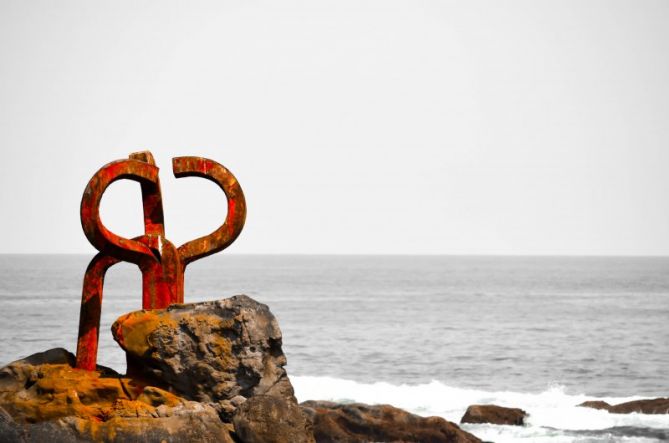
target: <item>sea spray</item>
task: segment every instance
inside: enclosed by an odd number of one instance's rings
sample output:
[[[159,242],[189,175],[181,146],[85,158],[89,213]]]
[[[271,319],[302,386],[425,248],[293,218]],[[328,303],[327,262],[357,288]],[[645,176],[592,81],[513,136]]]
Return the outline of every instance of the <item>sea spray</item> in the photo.
[[[530,393],[503,391],[488,391],[453,387],[435,380],[424,384],[393,384],[385,382],[365,383],[331,377],[291,376],[298,401],[314,399],[348,403],[353,402],[372,404],[390,404],[422,416],[440,416],[457,424],[468,406],[474,404],[495,404],[501,406],[521,408],[530,414],[525,426],[463,425],[463,428],[483,439],[497,442],[604,442],[622,440],[633,442],[647,442],[664,441],[665,430],[669,430],[669,415],[621,414],[611,414],[606,411],[576,406],[587,400],[601,400],[611,403],[620,403],[639,399],[639,397],[609,397],[599,398],[582,394],[569,394],[561,385],[552,385],[542,392]]]

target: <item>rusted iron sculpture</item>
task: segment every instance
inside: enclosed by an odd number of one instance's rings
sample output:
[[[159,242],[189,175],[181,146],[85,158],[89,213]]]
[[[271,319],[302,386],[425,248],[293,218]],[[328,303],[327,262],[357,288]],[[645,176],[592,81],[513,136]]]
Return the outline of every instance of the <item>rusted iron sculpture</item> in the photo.
[[[175,157],[171,164],[176,178],[196,176],[211,180],[220,186],[227,198],[227,215],[223,224],[211,234],[192,240],[177,248],[165,237],[161,190],[158,175],[158,168],[151,153],[147,151],[132,154],[126,159],[112,162],[102,167],[90,180],[83,194],[81,205],[81,221],[86,237],[99,252],[90,262],[84,277],[76,360],[77,369],[94,370],[96,366],[102,297],[105,273],[113,265],[121,261],[127,261],[138,265],[142,273],[143,285],[142,309],[158,309],[166,307],[173,303],[184,303],[184,271],[189,263],[220,251],[229,246],[239,235],[245,222],[246,208],[245,199],[241,188],[233,174],[217,162],[202,157]],[[99,207],[103,193],[112,182],[121,179],[129,179],[141,183],[145,234],[129,240],[110,232],[100,221]]]

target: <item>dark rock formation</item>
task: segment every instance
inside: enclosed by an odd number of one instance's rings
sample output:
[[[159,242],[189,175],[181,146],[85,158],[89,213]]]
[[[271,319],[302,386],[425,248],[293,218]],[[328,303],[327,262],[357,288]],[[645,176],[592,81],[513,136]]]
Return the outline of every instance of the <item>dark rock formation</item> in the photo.
[[[237,296],[226,300],[185,305],[174,305],[166,309],[134,312],[118,318],[112,329],[115,338],[127,352],[129,374],[123,377],[104,367],[92,372],[73,369],[74,357],[65,350],[52,350],[12,364],[3,369],[0,378],[0,440],[39,441],[46,434],[61,435],[64,442],[70,439],[117,441],[231,441],[233,415],[245,442],[264,441],[313,442],[313,435],[305,415],[299,407],[284,368],[286,360],[281,348],[281,333],[275,318],[267,307],[245,296]],[[245,406],[235,415],[237,408],[256,396],[260,397]],[[274,432],[274,440],[267,437]]]
[[[578,406],[606,410],[611,413],[622,414],[636,413],[647,414],[669,414],[669,398],[656,398],[654,399],[646,399],[638,400],[612,405],[603,401],[587,401],[578,405]]]
[[[604,401],[587,401],[577,405],[580,407],[587,407],[595,409],[603,410],[607,410],[607,411],[613,406],[608,403]]]
[[[290,402],[280,397],[264,395],[258,395],[250,398],[239,407],[235,413],[233,421],[236,434],[244,443],[281,443],[285,442],[298,443],[314,443],[314,438],[310,423],[306,415],[296,403]],[[307,432],[296,433],[295,430],[307,428]]]
[[[188,399],[211,404],[220,412],[223,419],[230,420],[237,406],[248,398],[259,395],[267,395],[281,398],[290,403],[297,404],[292,387],[285,371],[286,358],[282,351],[282,337],[277,321],[266,305],[258,303],[245,295],[241,295],[224,300],[191,304],[173,305],[166,309],[137,311],[121,316],[112,327],[113,336],[126,352],[128,360],[128,374],[138,378],[151,380]]]
[[[120,317],[112,327],[113,336],[126,351],[128,362],[128,375],[122,375],[100,366],[94,371],[76,369],[74,356],[63,349],[55,349],[31,356],[0,369],[0,442],[155,442],[290,443],[383,441],[404,442],[474,443],[481,441],[440,417],[423,418],[390,406],[342,405],[325,402],[306,402],[302,407],[298,405],[284,367],[286,360],[281,348],[282,336],[276,320],[267,307],[245,296],[237,296],[226,300],[173,306],[166,309],[138,311]]]
[[[462,430],[458,426],[439,417],[421,417],[388,405],[343,404],[321,401],[309,401],[301,403],[302,409],[308,414],[313,425],[313,429],[316,442],[336,442],[359,443],[372,441],[377,442],[410,442],[433,443],[477,443],[482,442],[478,438]]]
[[[470,405],[461,419],[461,423],[487,423],[501,425],[523,425],[527,413],[521,409],[503,407],[495,405]]]
[[[81,371],[73,368],[74,356],[63,349],[53,349],[12,363],[0,370],[0,442],[73,442],[78,441],[169,442],[194,441],[217,442],[233,442],[230,433],[232,427],[220,420],[215,409],[203,404],[183,399],[161,389],[140,384],[134,380],[120,376],[109,369],[100,367],[95,371]]]

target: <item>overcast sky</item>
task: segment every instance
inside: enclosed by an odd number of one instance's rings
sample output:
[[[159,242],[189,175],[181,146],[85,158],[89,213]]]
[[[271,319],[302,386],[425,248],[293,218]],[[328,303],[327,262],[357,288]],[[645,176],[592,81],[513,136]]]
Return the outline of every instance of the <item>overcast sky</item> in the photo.
[[[241,253],[669,254],[669,1],[361,1],[115,2],[0,1],[0,252],[94,252],[82,233],[78,205],[87,182],[100,166],[139,150],[151,149],[161,169],[167,236],[177,245],[216,228],[224,216],[224,196],[213,183],[198,178],[174,179],[170,162],[172,156],[199,155],[222,162],[238,177],[248,202],[247,226],[229,251]],[[142,233],[139,184],[121,181],[111,186],[103,201],[102,218],[111,230],[130,237]]]

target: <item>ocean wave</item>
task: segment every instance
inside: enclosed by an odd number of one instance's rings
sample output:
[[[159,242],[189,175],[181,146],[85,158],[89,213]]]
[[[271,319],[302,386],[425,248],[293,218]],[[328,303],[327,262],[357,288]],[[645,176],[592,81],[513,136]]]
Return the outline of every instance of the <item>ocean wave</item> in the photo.
[[[641,397],[600,397],[567,393],[563,385],[552,385],[542,392],[530,393],[503,391],[487,391],[449,386],[436,380],[423,384],[393,384],[385,382],[365,383],[331,377],[311,376],[290,376],[299,402],[307,400],[327,400],[345,403],[356,402],[372,404],[389,404],[423,416],[439,416],[458,424],[468,405],[476,404],[493,404],[524,409],[529,415],[524,427],[484,425],[463,425],[465,429],[483,439],[497,442],[540,441],[550,442],[607,441],[651,442],[664,441],[669,427],[669,415],[621,414],[611,414],[606,411],[576,406],[587,400],[602,400],[612,404],[641,399]]]

